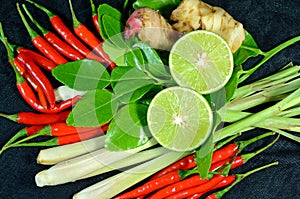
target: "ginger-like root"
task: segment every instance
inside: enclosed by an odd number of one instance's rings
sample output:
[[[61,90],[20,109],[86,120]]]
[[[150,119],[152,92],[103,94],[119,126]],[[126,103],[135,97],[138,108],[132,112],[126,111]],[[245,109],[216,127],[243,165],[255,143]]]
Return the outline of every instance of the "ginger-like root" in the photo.
[[[137,35],[139,39],[143,41],[153,48],[158,49],[165,50],[169,50],[173,44],[179,37],[179,33],[173,29],[173,27],[156,11],[150,8],[141,8],[134,11],[128,19],[126,25],[124,33],[124,37],[126,40],[135,35]]]
[[[219,7],[211,6],[207,4],[200,0],[183,0],[179,6],[172,12],[171,16],[171,20],[175,22],[173,25],[174,29],[182,33],[188,32],[199,29],[206,30],[214,32],[218,34],[228,43],[230,47],[232,52],[234,52],[240,47],[242,43],[245,38],[245,33],[242,24],[234,19],[232,16],[223,9]]]

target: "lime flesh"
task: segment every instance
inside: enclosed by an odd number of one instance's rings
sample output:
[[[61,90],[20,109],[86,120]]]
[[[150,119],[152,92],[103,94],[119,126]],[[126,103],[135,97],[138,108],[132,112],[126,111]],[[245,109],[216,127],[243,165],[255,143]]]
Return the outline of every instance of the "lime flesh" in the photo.
[[[233,62],[233,56],[229,46],[228,45],[225,40],[215,33],[203,30],[199,30],[188,33],[175,42],[171,50],[169,58],[170,71],[174,79],[178,85],[191,88],[202,94],[207,94],[212,93],[222,88],[229,80],[232,74],[234,65]]]
[[[200,146],[207,138],[211,132],[213,120],[213,116],[211,108],[206,100],[203,96],[191,89],[182,87],[170,87],[159,92],[153,99],[150,104],[147,114],[148,126],[154,138],[163,146],[169,149],[177,151],[190,151]]]

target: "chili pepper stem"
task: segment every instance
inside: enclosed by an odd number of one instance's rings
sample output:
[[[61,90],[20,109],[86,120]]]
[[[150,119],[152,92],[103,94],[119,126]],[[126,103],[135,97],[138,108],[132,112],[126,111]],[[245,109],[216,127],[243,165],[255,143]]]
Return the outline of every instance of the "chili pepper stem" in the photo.
[[[0,117],[2,117],[11,121],[16,122],[18,121],[18,114],[14,114],[10,115],[2,113],[0,113]]]
[[[40,147],[42,146],[47,147],[56,146],[58,145],[57,140],[56,138],[52,138],[52,139],[46,141],[38,142],[22,143],[12,145],[9,147],[35,147],[40,146]]]
[[[244,164],[252,158],[257,155],[261,153],[267,149],[269,148],[276,143],[280,136],[278,133],[278,136],[270,143],[264,147],[254,152],[246,154],[241,155],[241,156],[243,160]]]
[[[13,53],[9,47],[9,44],[6,37],[5,38],[4,32],[2,27],[2,23],[0,21],[0,30],[1,36],[3,39],[5,48],[6,48],[8,56],[8,61],[12,64],[14,72],[15,72],[16,78],[16,84],[18,84],[24,82],[25,80],[20,74],[16,68],[16,67],[13,60],[14,60],[14,56]]]
[[[0,152],[0,154],[2,153],[9,148],[14,147],[23,146],[23,143],[27,141],[42,135],[45,135],[46,133],[46,127],[42,129],[35,134],[32,135],[24,138],[14,143],[13,142],[22,137],[26,136],[26,131],[23,129],[21,130],[6,143],[2,148]]]
[[[36,2],[29,0],[25,0],[28,2],[32,4],[46,13],[48,16],[50,18],[54,16],[55,16],[55,14],[49,10],[45,8],[45,7],[41,5],[36,3]]]
[[[269,132],[262,134],[251,139],[244,141],[238,141],[237,144],[239,147],[239,151],[241,151],[249,145],[255,142],[264,138],[275,134],[274,132]]]
[[[72,1],[70,0],[69,1],[70,9],[73,22],[73,26],[76,27],[80,26],[81,25],[81,21],[80,23],[76,16],[72,5]]]
[[[40,136],[49,135],[50,130],[50,126],[48,125],[36,133],[32,135],[26,137],[18,141],[13,144],[10,145],[10,147],[14,147],[16,145],[23,143],[27,141],[35,138]]]
[[[225,193],[232,189],[232,188],[246,177],[250,175],[260,171],[264,169],[269,168],[269,167],[278,165],[278,162],[274,162],[263,166],[250,171],[244,174],[234,174],[236,175],[236,179],[234,183],[231,185],[222,190],[215,193],[214,192],[215,197],[220,199]]]

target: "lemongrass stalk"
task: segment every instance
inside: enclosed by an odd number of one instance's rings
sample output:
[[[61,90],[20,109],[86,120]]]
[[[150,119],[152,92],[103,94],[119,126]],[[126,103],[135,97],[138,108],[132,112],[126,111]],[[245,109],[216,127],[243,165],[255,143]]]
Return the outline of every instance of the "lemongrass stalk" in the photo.
[[[300,88],[299,88],[291,94],[279,102],[274,105],[259,112],[234,123],[221,129],[216,132],[215,131],[214,141],[216,142],[230,136],[232,136],[240,132],[244,129],[248,127],[254,126],[261,121],[268,118],[273,117],[278,114],[285,110],[291,108],[294,104],[295,106],[296,102],[300,101]]]
[[[293,108],[283,111],[282,114],[278,115],[280,116],[285,117],[292,117],[299,116],[300,114],[300,107],[296,107],[294,108]]]
[[[138,164],[143,162],[148,161],[164,154],[170,151],[163,147],[157,147],[159,148],[150,149],[143,151],[137,153],[122,160],[117,161],[111,164],[93,172],[81,178],[82,179],[83,179],[99,175],[110,171],[124,168],[130,166]]]
[[[265,129],[271,130],[279,134],[295,141],[299,143],[300,143],[300,137],[298,136],[293,135],[282,130],[274,128],[267,128]]]
[[[188,153],[171,152],[171,151],[159,157],[132,168],[126,171],[120,173],[84,189],[73,196],[73,199],[97,199],[101,198],[106,199],[111,198],[115,196],[130,187],[141,181],[160,170],[165,167],[171,164],[187,154]]]
[[[259,122],[260,123],[255,124],[256,127],[265,128],[280,129],[292,131],[296,131],[296,133],[298,128],[299,130],[300,126],[300,119],[293,118],[277,117],[271,117],[273,118],[268,118],[264,120]]]
[[[234,97],[235,99],[248,96],[258,91],[260,91],[266,88],[277,85],[281,84],[299,76],[300,75],[299,70],[300,70],[300,66],[293,66],[290,64],[274,74],[262,79],[246,85],[242,86],[238,88],[237,89]]]
[[[79,179],[99,169],[109,165],[117,161],[121,160],[134,154],[157,144],[156,139],[151,139],[145,144],[141,146],[131,150],[115,152],[109,151],[104,148],[95,151],[72,159],[61,162],[53,166],[47,170],[42,171],[38,173],[35,177],[36,184],[40,187],[47,186],[62,184],[75,181],[77,179]]]
[[[300,86],[300,79],[296,79],[294,80],[289,82],[281,85],[279,85],[265,89],[264,90],[260,92],[245,98],[233,100],[224,106],[223,109],[227,110],[231,110],[242,111],[259,105],[268,102],[277,101],[283,99],[288,93],[293,91],[299,88]]]
[[[263,52],[260,54],[264,56],[264,57],[256,66],[244,72],[243,76],[240,77],[238,82],[239,84],[246,80],[247,79],[261,66],[272,57],[279,52],[287,47],[300,41],[300,36],[297,36],[287,41],[282,43],[276,47],[267,52]]]
[[[98,137],[83,141],[71,144],[60,146],[55,147],[41,150],[40,151],[37,157],[37,163],[45,165],[52,165],[62,161],[64,161],[78,156],[89,153],[96,150],[100,149],[104,147],[105,136],[102,136]]]
[[[218,111],[219,116],[223,119],[220,119],[224,122],[231,123],[233,123],[237,121],[247,117],[253,114],[254,113],[249,112],[239,111],[230,110],[226,110],[226,112],[224,111]],[[286,110],[282,111],[281,113],[277,115],[278,117],[291,118],[296,116],[300,116],[300,107],[296,107]]]

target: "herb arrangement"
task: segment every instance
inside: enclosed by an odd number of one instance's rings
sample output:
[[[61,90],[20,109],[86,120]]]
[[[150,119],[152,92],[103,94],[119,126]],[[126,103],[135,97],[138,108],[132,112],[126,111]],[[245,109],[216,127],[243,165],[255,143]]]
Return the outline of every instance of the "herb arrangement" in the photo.
[[[126,193],[126,189],[161,169],[186,156],[191,165],[173,170],[175,177],[179,182],[172,181],[170,186],[197,178],[203,178],[204,188],[195,190],[188,186],[181,197],[187,197],[190,192],[195,198],[211,189],[231,185],[236,178],[236,182],[252,173],[231,175],[226,179],[214,172],[217,168],[224,175],[228,174],[230,167],[234,168],[239,158],[244,162],[271,146],[277,139],[257,152],[237,156],[236,152],[214,163],[214,158],[219,149],[243,132],[257,128],[269,130],[291,140],[293,145],[299,143],[299,135],[288,131],[299,132],[298,112],[299,100],[298,66],[290,64],[278,71],[283,65],[277,67],[269,76],[253,81],[250,77],[256,70],[260,71],[271,57],[300,39],[296,36],[266,52],[260,50],[250,33],[246,32],[242,47],[234,50],[234,70],[230,72],[230,79],[222,90],[202,93],[204,101],[212,106],[214,120],[209,125],[212,131],[206,131],[204,140],[193,148],[182,152],[170,152],[162,147],[147,149],[157,144],[156,140],[163,146],[168,148],[169,143],[153,130],[157,127],[151,127],[149,110],[155,110],[156,100],[151,100],[159,93],[170,88],[178,88],[178,77],[174,78],[174,69],[163,66],[168,62],[168,56],[152,48],[147,44],[133,37],[126,41],[121,34],[124,28],[127,15],[106,4],[100,4],[98,10],[92,6],[93,16],[98,14],[99,24],[92,33],[76,19],[77,14],[70,2],[74,32],[82,42],[93,48],[97,46],[97,50],[88,54],[82,53],[87,59],[67,62],[57,56],[45,54],[47,62],[58,66],[49,68],[55,78],[67,86],[79,91],[80,95],[55,104],[53,100],[54,91],[50,82],[40,87],[47,79],[39,69],[32,68],[33,74],[27,75],[26,70],[22,70],[22,63],[30,68],[36,66],[25,58],[30,50],[14,46],[5,39],[7,35],[1,32],[1,39],[6,48],[9,59],[16,73],[18,88],[32,108],[46,115],[56,113],[74,106],[67,119],[64,113],[58,121],[46,120],[39,124],[44,126],[31,126],[18,132],[10,141],[5,144],[1,152],[12,147],[31,146],[55,146],[90,138],[107,131],[106,135],[86,141],[94,156],[83,155],[88,152],[77,145],[65,145],[64,152],[70,150],[63,159],[57,160],[54,154],[58,153],[55,149],[50,152],[42,150],[37,160],[42,164],[57,164],[54,166],[36,175],[36,184],[40,186],[60,184],[94,176],[115,169],[121,168],[146,161],[147,162],[127,171],[144,171],[133,179],[132,173],[122,172],[79,192],[75,197],[94,197],[110,198],[123,192],[118,198],[155,196],[152,192],[129,196],[133,191]],[[170,15],[170,9],[164,9],[166,5],[176,6],[179,2],[175,1],[165,1],[154,5],[148,1],[137,1],[132,5],[136,9],[147,6],[160,10],[164,16]],[[2,116],[26,125],[39,125],[38,120],[21,120],[27,115],[34,118],[33,114],[28,111],[14,115],[2,114]],[[27,7],[18,5],[18,10],[35,44],[45,43],[29,26],[21,13],[26,13],[32,18]],[[46,11],[54,28],[60,32],[62,27],[55,14]],[[92,38],[97,31],[98,26],[103,41],[102,48],[91,42],[99,43],[98,39]],[[56,136],[52,139],[30,142],[41,135]],[[95,157],[103,158],[110,169],[99,165]],[[257,141],[274,133],[267,133],[252,139]],[[72,158],[66,166],[55,163]],[[36,93],[36,97],[24,82],[29,82]],[[16,60],[12,58],[15,48],[20,53]],[[148,183],[164,178],[152,176]],[[217,198],[225,193],[231,186],[223,191],[216,193]],[[122,180],[127,183],[118,184],[114,185],[115,179]],[[178,117],[174,122],[182,125],[182,118]],[[227,124],[222,128],[216,128],[221,124],[220,119]],[[155,197],[159,198],[168,191],[162,191]],[[250,57],[259,57],[253,65]],[[240,153],[243,148],[239,143],[236,147]],[[72,46],[77,42],[73,39],[68,45]],[[104,192],[109,181],[109,192]],[[126,1],[123,8],[127,11],[128,6]],[[76,125],[78,134],[72,133]],[[187,98],[179,103],[179,107],[185,102]],[[195,155],[188,155],[195,152],[191,149],[196,149]],[[63,129],[61,135],[59,128]],[[248,71],[247,64],[251,67]],[[174,149],[179,149],[177,144]],[[241,64],[247,68],[241,68]],[[181,145],[185,143],[183,138]],[[186,92],[183,96],[188,96]]]

